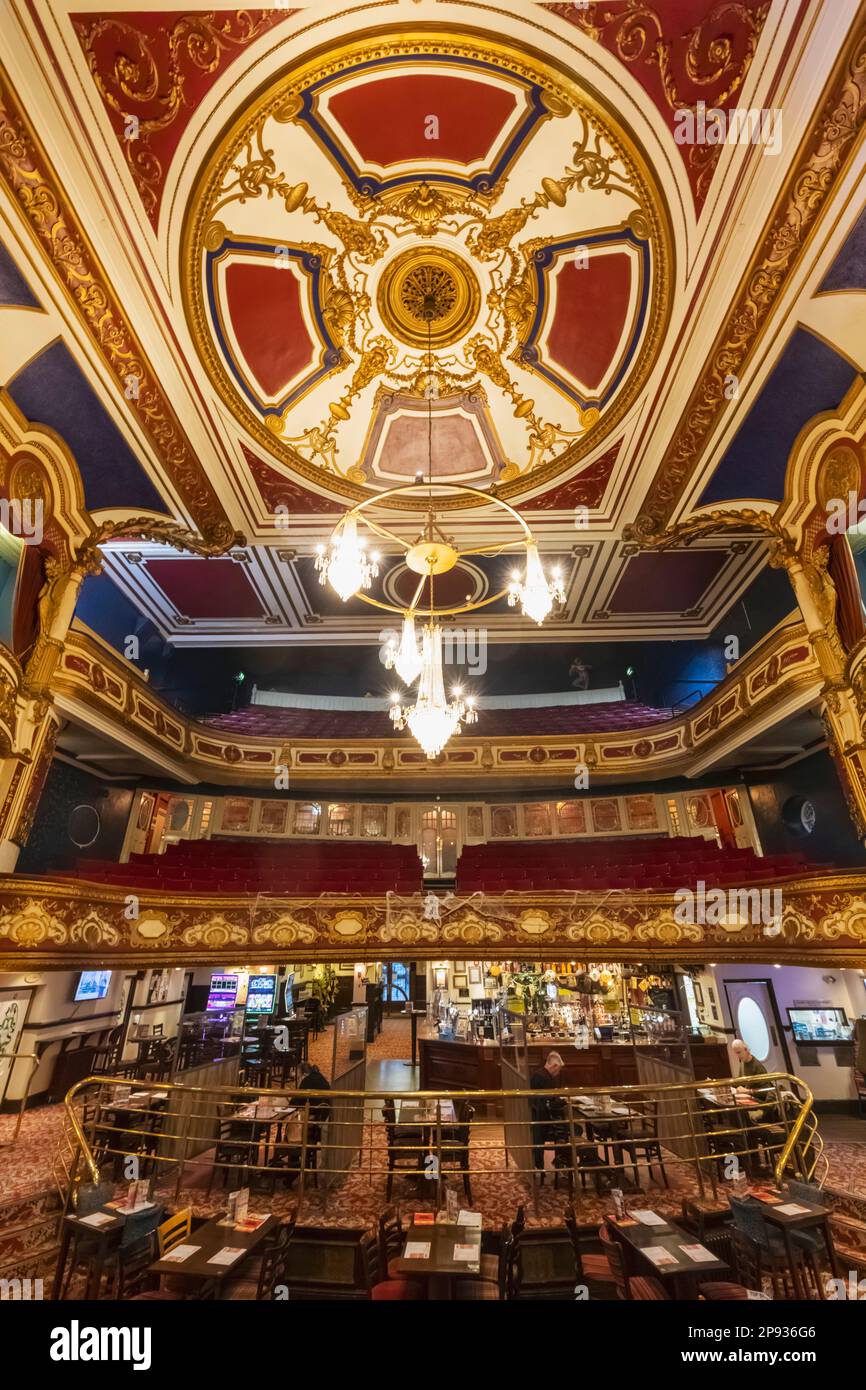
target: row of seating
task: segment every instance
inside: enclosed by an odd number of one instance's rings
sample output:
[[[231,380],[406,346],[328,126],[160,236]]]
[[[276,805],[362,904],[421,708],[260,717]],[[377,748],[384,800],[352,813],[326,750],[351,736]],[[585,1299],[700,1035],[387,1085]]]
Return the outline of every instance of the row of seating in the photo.
[[[457,889],[459,893],[560,890],[599,891],[610,889],[672,891],[681,886],[759,886],[816,869],[801,854],[791,853],[760,857],[751,849],[722,847],[701,838],[680,836],[598,840],[528,840],[466,845],[457,864]],[[356,842],[277,844],[259,841],[199,840],[173,845],[162,855],[132,855],[126,864],[92,859],[82,860],[64,876],[144,890],[195,893],[294,895],[345,893],[382,895],[389,891],[408,896],[422,891],[422,867],[415,846]]]
[[[539,841],[493,842],[465,847],[457,866],[457,888],[460,893],[520,891],[555,889],[592,891],[607,888],[662,890],[695,885],[701,881],[710,886],[759,884],[803,873],[813,868],[801,854],[787,854],[759,857],[753,850],[722,847],[697,837],[676,837],[581,842]]]
[[[673,715],[669,708],[648,707],[637,701],[622,701],[479,710],[479,731],[487,736],[516,735],[575,735],[597,732],[628,732],[668,721]],[[208,717],[202,722],[227,734],[262,738],[321,739],[394,738],[394,729],[383,701],[383,710],[359,711],[298,709],[260,705]]]

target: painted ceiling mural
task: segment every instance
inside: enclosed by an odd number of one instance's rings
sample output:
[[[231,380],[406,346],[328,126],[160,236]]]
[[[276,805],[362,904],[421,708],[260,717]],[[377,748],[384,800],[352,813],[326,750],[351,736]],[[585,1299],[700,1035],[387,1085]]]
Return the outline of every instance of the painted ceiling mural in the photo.
[[[683,555],[640,555],[621,539],[624,526],[732,499],[778,501],[787,452],[805,420],[838,404],[866,365],[854,301],[865,285],[855,231],[863,200],[842,188],[866,118],[856,0],[835,0],[833,12],[808,0],[593,0],[589,3],[454,4],[449,0],[390,0],[354,6],[270,0],[248,7],[55,0],[6,0],[0,19],[0,201],[0,385],[26,418],[49,425],[77,456],[90,508],[110,514],[129,507],[175,517],[211,537],[246,536],[219,564],[122,541],[111,547],[110,578],[172,642],[373,641],[379,622],[357,605],[329,605],[309,558],[348,502],[425,475],[495,491],[522,509],[545,555],[562,563],[567,595],[561,612],[533,640],[708,634],[766,563],[761,543],[720,541]],[[679,141],[681,118],[755,103],[784,112],[786,136],[775,159],[758,145]],[[448,523],[464,541],[491,524],[492,509],[458,505]],[[519,615],[491,610],[493,640],[527,636]],[[785,299],[812,236],[816,274]],[[494,564],[458,577],[472,593],[497,582]],[[400,594],[400,564],[386,553],[382,584]],[[738,374],[738,393],[724,397],[724,366]],[[838,194],[840,216],[824,216]]]
[[[540,481],[576,463],[620,420],[652,366],[666,322],[670,295],[669,234],[660,197],[641,158],[611,117],[564,79],[507,47],[438,34],[435,39],[393,36],[320,53],[306,71],[278,78],[228,131],[199,181],[189,210],[183,254],[185,305],[196,347],[222,399],[263,446],[316,482],[338,477],[362,486],[388,487],[428,472],[428,406],[434,476],[475,484],[511,484],[534,472]]]

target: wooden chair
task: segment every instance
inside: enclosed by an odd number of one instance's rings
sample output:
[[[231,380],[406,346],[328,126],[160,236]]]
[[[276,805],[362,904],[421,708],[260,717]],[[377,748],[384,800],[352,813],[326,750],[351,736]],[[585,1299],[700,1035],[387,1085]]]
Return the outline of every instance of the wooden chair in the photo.
[[[236,1179],[239,1185],[243,1182],[250,1162],[250,1139],[239,1135],[237,1122],[225,1115],[218,1120],[218,1134],[206,1192],[210,1195],[217,1172],[223,1187]]]
[[[401,1172],[416,1177],[422,1169],[426,1146],[423,1129],[396,1124],[396,1109],[393,1099],[385,1099],[382,1104],[386,1135],[388,1158],[388,1172],[386,1188],[386,1199],[390,1202],[393,1186],[394,1172]]]
[[[658,1111],[658,1099],[644,1102],[645,1112],[643,1119],[632,1121],[617,1142],[616,1147],[629,1155],[634,1173],[635,1185],[640,1187],[638,1165],[638,1160],[642,1159],[647,1164],[648,1176],[652,1181],[652,1166],[654,1162],[659,1169],[666,1188],[670,1186],[664,1165],[658,1131],[659,1122]]]
[[[277,1297],[277,1291],[282,1288],[287,1289],[287,1266],[288,1254],[296,1223],[296,1214],[282,1222],[262,1252],[249,1257],[242,1263],[236,1278],[225,1281],[221,1293],[221,1298],[231,1301],[274,1301]]]
[[[563,1227],[525,1228],[513,1238],[510,1279],[510,1298],[522,1300],[560,1300],[573,1297],[575,1280],[573,1247],[568,1231]]]
[[[760,1279],[766,1271],[772,1285],[774,1298],[796,1298],[796,1290],[792,1263],[781,1233],[770,1227],[759,1210],[750,1203],[730,1195],[729,1199],[733,1216],[735,1229],[750,1242],[753,1250],[753,1257],[757,1259]],[[792,1242],[793,1262],[801,1276],[805,1273],[806,1263],[811,1263],[816,1285],[820,1289],[820,1276],[808,1254]]]
[[[409,1280],[401,1275],[392,1278],[386,1266],[381,1262],[381,1243],[370,1234],[366,1234],[360,1244],[360,1252],[363,1275],[368,1297],[373,1301],[419,1301],[425,1299],[425,1290],[422,1282]]]
[[[192,1208],[186,1208],[167,1219],[156,1229],[159,1258],[161,1259],[174,1248],[188,1240],[191,1233]]]
[[[584,1251],[574,1209],[569,1203],[565,1209],[565,1224],[570,1236],[574,1258],[576,1282],[584,1284],[592,1291],[594,1286],[602,1297],[611,1297],[616,1284],[615,1275],[605,1254]]]
[[[655,1278],[628,1274],[623,1250],[621,1245],[612,1234],[605,1222],[599,1227],[598,1238],[613,1275],[618,1297],[623,1300],[646,1301],[668,1301],[668,1295],[659,1280]]]
[[[469,1172],[471,1123],[476,1113],[475,1107],[467,1102],[461,1102],[458,1112],[458,1125],[441,1129],[441,1171],[461,1170],[464,1192],[471,1207],[473,1201]]]

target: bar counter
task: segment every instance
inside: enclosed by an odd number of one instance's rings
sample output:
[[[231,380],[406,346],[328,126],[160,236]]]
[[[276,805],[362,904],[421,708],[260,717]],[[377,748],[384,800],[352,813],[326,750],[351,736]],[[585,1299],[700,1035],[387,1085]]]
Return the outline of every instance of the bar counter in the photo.
[[[715,1041],[690,1040],[689,1044],[611,1042],[593,1043],[584,1051],[559,1038],[533,1039],[528,1046],[529,1075],[542,1066],[550,1050],[558,1052],[565,1063],[559,1083],[564,1087],[588,1088],[723,1077],[731,1073],[726,1044]],[[452,1041],[419,1037],[420,1063],[420,1088],[424,1090],[494,1090],[502,1087],[499,1044],[491,1041],[478,1042]]]

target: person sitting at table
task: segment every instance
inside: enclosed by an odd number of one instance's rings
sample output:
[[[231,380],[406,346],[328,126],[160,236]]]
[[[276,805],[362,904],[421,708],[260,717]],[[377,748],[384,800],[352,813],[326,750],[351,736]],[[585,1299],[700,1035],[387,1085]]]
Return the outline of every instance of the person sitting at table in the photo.
[[[772,1085],[765,1088],[743,1088],[742,1095],[743,1102],[749,1097],[746,1146],[749,1150],[760,1144],[770,1152],[779,1145],[780,1139],[784,1137],[778,1127],[780,1118],[777,1106],[758,1105],[757,1101],[763,1098],[761,1092],[772,1095]],[[751,1052],[743,1039],[735,1038],[731,1045],[731,1049],[740,1066],[739,1076],[744,1077],[755,1077],[767,1074],[767,1069]],[[747,1154],[747,1166],[754,1172],[760,1171],[755,1154]]]
[[[731,1044],[732,1052],[739,1065],[739,1076],[756,1076],[767,1073],[766,1067],[753,1055],[744,1041],[736,1037]]]
[[[300,1069],[302,1079],[299,1085],[299,1091],[308,1090],[327,1091],[331,1089],[329,1083],[319,1069],[317,1064],[302,1063]],[[310,1142],[318,1143],[321,1136],[321,1127],[329,1118],[331,1106],[327,1099],[322,1098],[311,1104],[310,1113],[311,1122],[309,1133]]]
[[[545,1142],[566,1143],[565,1104],[560,1096],[541,1096],[531,1099],[530,1104],[533,1166],[543,1173],[544,1165],[544,1147]],[[543,1065],[534,1072],[530,1079],[530,1088],[535,1091],[553,1090],[557,1088],[564,1064],[559,1053],[551,1051],[547,1056]]]

